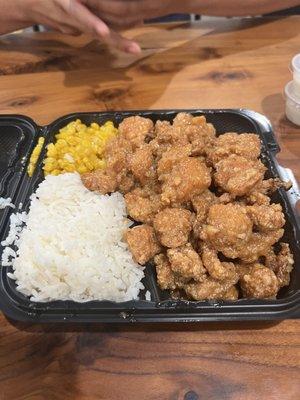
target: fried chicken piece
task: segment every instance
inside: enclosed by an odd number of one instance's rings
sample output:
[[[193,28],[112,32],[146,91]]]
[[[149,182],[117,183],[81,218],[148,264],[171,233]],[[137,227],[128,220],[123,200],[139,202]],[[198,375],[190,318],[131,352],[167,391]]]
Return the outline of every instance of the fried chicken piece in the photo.
[[[293,268],[294,260],[287,243],[281,243],[281,250],[277,256],[272,248],[269,246],[265,256],[265,267],[263,264],[255,262],[249,264],[243,263],[238,263],[236,266],[238,272],[241,280],[241,286],[245,297],[251,297],[264,298],[275,297],[280,288],[289,284],[290,280],[290,274]]]
[[[220,203],[226,204],[232,202],[232,199],[229,193],[223,193],[221,196],[217,197],[217,202]],[[239,201],[242,203],[242,200]]]
[[[191,125],[194,117],[189,113],[183,112],[179,112],[175,117],[173,121],[173,124],[174,126],[186,128],[186,126]]]
[[[206,166],[204,163],[195,158],[187,157],[174,166],[170,174],[163,176],[162,192],[161,199],[164,204],[181,204],[190,201],[192,197],[202,193],[204,191],[210,186],[211,182],[210,170]]]
[[[167,121],[157,121],[155,125],[155,137],[149,144],[151,147],[153,155],[159,160],[163,155],[167,151],[171,149],[175,146],[184,146],[188,145],[187,138],[181,134],[181,130],[173,126]]]
[[[159,239],[162,245],[170,248],[177,247],[181,246],[187,243],[189,234],[192,228],[192,224],[191,220],[192,214],[190,211],[182,209],[176,208],[165,208],[165,209],[157,213],[153,221],[153,225]]]
[[[193,223],[193,230],[194,234],[197,238],[200,237],[201,232],[203,224],[205,223],[208,213],[209,209],[212,205],[218,201],[217,198],[214,193],[207,189],[202,193],[191,198],[191,200],[193,208],[196,212],[196,218],[194,222]]]
[[[215,184],[224,191],[230,193],[233,197],[246,195],[252,191],[254,187],[260,183],[263,179],[266,168],[259,160],[253,161],[237,155],[231,155],[227,158],[222,160],[216,164],[216,170],[214,177]]]
[[[249,298],[275,298],[279,288],[278,280],[274,272],[270,269],[256,262],[254,265],[250,267],[249,273],[245,274],[240,280],[241,287],[244,297]]]
[[[187,138],[182,133],[180,128],[175,126],[176,125],[171,125],[171,123],[167,121],[157,121],[155,125],[155,133],[156,137],[155,138],[156,142],[160,144],[177,145],[181,144],[182,145],[188,144]]]
[[[129,174],[121,174],[117,175],[109,169],[107,168],[103,170],[98,170],[88,173],[82,174],[81,179],[86,188],[92,191],[97,191],[102,194],[112,193],[118,190],[123,194],[127,193],[132,189],[134,185],[134,181],[133,177]]]
[[[150,119],[138,116],[133,116],[124,119],[120,124],[118,130],[119,128],[119,134],[129,141],[134,149],[138,148],[142,146],[146,143],[146,138],[152,136],[153,127],[153,123]]]
[[[156,161],[158,161],[166,151],[172,148],[172,145],[168,143],[159,143],[157,139],[156,138],[149,142],[149,146],[151,147],[152,153],[155,158]]]
[[[177,287],[174,274],[171,268],[171,266],[167,258],[164,254],[160,254],[156,256],[155,255],[154,261],[156,265],[157,280],[159,287],[163,290],[169,289],[174,291]]]
[[[183,287],[185,283],[185,280],[175,275],[171,268],[171,266],[165,254],[162,253],[154,257],[154,261],[156,266],[157,280],[159,287],[163,290],[168,289],[172,291],[177,291]]]
[[[196,116],[192,118],[192,125],[196,125],[198,128],[200,127],[203,135],[211,137],[215,142],[216,136],[216,130],[213,124],[207,122],[206,117],[203,115],[199,116]]]
[[[146,182],[146,183],[142,188],[143,193],[147,196],[150,197],[157,197],[158,194],[160,199],[161,190],[161,186],[159,182],[157,180],[155,176],[155,178],[153,177],[154,178],[150,180]]]
[[[207,224],[203,226],[203,230],[201,235],[201,239],[209,242],[214,249],[223,252],[225,247],[236,246],[239,244],[247,243],[252,234],[252,229],[253,225],[251,220],[247,214],[246,207],[238,204],[229,203],[227,204],[216,204],[211,206],[208,213]],[[226,254],[224,255],[230,258],[232,258]]]
[[[150,179],[153,178],[155,173],[153,164],[154,160],[153,158],[152,151],[149,145],[145,145],[137,149],[129,158],[129,164],[128,168],[132,173],[135,178],[143,185]]]
[[[267,232],[279,229],[284,226],[285,222],[285,218],[280,204],[271,204],[269,205],[255,205],[247,207],[247,212],[254,224],[258,228],[260,232]]]
[[[93,172],[87,173],[81,175],[81,179],[83,183],[86,188],[92,191],[97,191],[102,194],[113,193],[117,188],[117,177],[112,171],[108,170],[98,170]]]
[[[193,222],[193,233],[194,239],[199,239],[201,237],[203,225],[203,220],[200,218],[198,218],[197,215]]]
[[[187,245],[167,250],[167,254],[171,267],[171,268],[175,275],[180,276],[185,279],[189,280],[193,279],[199,282],[203,281],[206,277],[206,270],[203,266],[201,259],[197,253],[192,247],[190,243],[185,244]]]
[[[183,160],[188,158],[187,157],[191,154],[191,147],[190,143],[185,145],[175,145],[167,150],[162,154],[161,158],[158,162],[157,167],[158,179],[162,180],[163,175],[168,174],[170,173],[175,165],[179,163]]]
[[[205,116],[194,117],[190,114],[184,113],[179,113],[175,118],[173,124],[174,127],[179,127],[182,133],[182,136],[186,136],[186,137],[192,148],[192,155],[195,156],[200,155],[204,155],[208,147],[212,145],[215,140],[215,130],[212,124],[207,123]]]
[[[132,153],[133,149],[131,143],[121,135],[117,135],[117,136],[108,141],[107,145],[106,145],[104,154],[106,159],[107,169],[112,171],[116,174],[126,174],[128,166],[128,156]]]
[[[194,283],[189,283],[184,285],[184,289],[188,297],[194,300],[200,301],[203,300],[214,300],[212,299],[221,300],[235,300],[238,296],[237,290],[233,288],[237,281],[237,275],[226,281],[218,281],[211,278],[207,278],[204,282]]]
[[[128,156],[132,151],[132,146],[127,140],[120,136],[118,136],[111,139],[107,144],[105,150],[105,156],[107,165],[104,170],[98,170],[84,174],[81,176],[83,183],[89,190],[98,191],[102,194],[110,193],[116,191],[120,186],[124,185],[126,178],[128,163]]]
[[[239,258],[243,261],[249,263],[255,261],[261,256],[265,255],[270,247],[276,243],[283,235],[283,229],[276,229],[265,232],[253,232],[253,223],[247,212],[247,207],[238,203],[230,203],[226,204],[217,204],[212,206],[209,210],[207,222],[203,227],[200,233],[200,238],[208,243],[214,249],[221,252],[225,256],[232,259]]]
[[[212,124],[207,123],[204,116],[194,117],[190,114],[184,113],[180,113],[174,118],[173,125],[166,121],[157,121],[155,128],[156,137],[153,143],[156,153],[160,157],[170,146],[179,145],[183,146],[187,144],[191,144],[191,149],[192,155],[204,155],[206,149],[215,139],[215,130]]]
[[[226,291],[225,292],[222,297],[222,300],[226,300],[231,301],[238,300],[239,295],[239,291],[236,286],[232,286]]]
[[[279,229],[266,233],[253,233],[249,241],[241,245],[236,247],[228,248],[223,249],[222,253],[227,257],[232,258],[240,258],[243,262],[248,263],[254,262],[260,258],[258,257],[264,256],[267,254],[271,246],[273,246],[282,237],[284,233],[284,229]]]
[[[133,177],[129,172],[127,175],[119,176],[117,177],[118,181],[117,186],[118,187],[118,191],[122,193],[123,194],[125,194],[131,191],[133,188],[135,184],[135,181]]]
[[[151,195],[141,188],[137,188],[124,195],[127,211],[130,217],[137,221],[145,223],[150,223],[151,225],[153,219],[156,214],[162,207],[160,201],[160,196],[156,194]]]
[[[292,187],[292,183],[289,181],[285,182],[278,178],[270,178],[263,181],[255,187],[253,191],[249,193],[245,199],[246,204],[269,205],[270,203],[270,195],[274,192],[280,188],[282,188],[287,191]]]
[[[218,251],[222,252],[223,255],[229,258],[234,259],[239,258],[242,262],[249,263],[255,262],[259,257],[264,256],[268,253],[269,248],[275,244],[282,236],[284,232],[282,228],[281,229],[267,233],[253,233],[249,240],[235,244],[229,245],[224,244],[219,247]]]
[[[264,180],[262,184],[262,187],[264,191],[264,193],[272,194],[273,193],[280,188],[282,188],[287,191],[291,189],[292,185],[292,183],[289,179],[289,181],[283,181],[279,178],[269,178],[271,179]]]
[[[235,262],[235,266],[237,273],[239,277],[240,280],[244,275],[249,274],[250,270],[251,266],[252,268],[253,263],[251,263]]]
[[[251,160],[255,160],[259,157],[261,149],[260,137],[256,134],[250,133],[243,133],[241,134],[230,132],[222,134],[218,137],[214,144],[214,146],[208,149],[208,160],[211,164],[215,165],[222,160],[228,158],[232,154],[238,155]]]
[[[221,262],[218,257],[216,251],[210,248],[203,242],[202,249],[202,258],[203,264],[213,279],[222,281],[227,280],[237,275],[235,265],[231,262]]]
[[[265,194],[261,192],[255,187],[255,189],[251,192],[244,198],[244,202],[247,206],[249,204],[252,205],[269,205],[271,200],[270,197]]]
[[[209,208],[218,201],[217,198],[214,193],[208,189],[198,195],[193,196],[191,199],[193,208],[197,214],[198,217],[205,221]]]
[[[214,126],[210,123],[207,123],[206,118],[204,115],[196,116],[195,117],[191,114],[183,112],[179,112],[176,116],[173,121],[173,126],[178,127],[185,129],[191,126],[196,126],[197,128],[201,128],[205,133],[206,134],[211,135],[215,135],[215,130]]]
[[[290,274],[293,269],[294,259],[289,247],[288,243],[281,243],[281,249],[277,256],[272,248],[270,250],[266,255],[266,266],[273,270],[277,277],[278,281],[279,287],[288,286],[290,282]]]
[[[151,226],[147,225],[140,225],[127,230],[125,234],[125,239],[132,254],[134,261],[142,265],[143,265],[161,251],[161,248],[156,238],[154,230]]]

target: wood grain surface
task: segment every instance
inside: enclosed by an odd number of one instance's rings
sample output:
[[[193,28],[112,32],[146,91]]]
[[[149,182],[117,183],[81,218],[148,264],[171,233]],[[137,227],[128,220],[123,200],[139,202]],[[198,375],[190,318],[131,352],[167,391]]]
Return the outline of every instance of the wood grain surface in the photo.
[[[144,52],[138,58],[113,52],[86,37],[72,38],[53,33],[7,36],[0,39],[0,113],[26,114],[41,124],[45,124],[64,114],[79,111],[169,108],[219,108],[234,107],[255,109],[271,118],[282,152],[277,156],[283,165],[292,169],[299,181],[300,177],[300,129],[287,121],[284,114],[283,87],[291,78],[288,65],[293,55],[300,51],[300,17],[277,19],[219,20],[192,25],[180,24],[139,28],[126,33],[141,43]],[[174,325],[33,325],[11,321],[0,315],[0,400],[126,399],[131,400],[201,400],[219,399],[232,400],[298,400],[300,395],[300,322],[295,320],[276,322],[178,324]]]

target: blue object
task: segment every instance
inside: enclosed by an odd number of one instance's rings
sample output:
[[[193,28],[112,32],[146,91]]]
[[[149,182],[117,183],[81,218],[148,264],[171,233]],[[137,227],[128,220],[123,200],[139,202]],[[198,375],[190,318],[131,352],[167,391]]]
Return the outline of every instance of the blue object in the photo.
[[[149,23],[168,22],[185,21],[189,21],[190,19],[190,14],[172,14],[168,15],[151,19],[149,19],[145,20],[145,23]]]

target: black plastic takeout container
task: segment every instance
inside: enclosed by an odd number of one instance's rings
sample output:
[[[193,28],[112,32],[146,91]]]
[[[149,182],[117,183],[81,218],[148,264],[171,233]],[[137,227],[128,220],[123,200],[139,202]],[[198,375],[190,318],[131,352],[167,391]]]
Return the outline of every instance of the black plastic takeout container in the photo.
[[[150,118],[154,121],[161,119],[172,120],[179,111],[186,111],[196,115],[204,114],[208,121],[214,124],[218,134],[231,131],[240,133],[245,132],[254,132],[260,136],[262,144],[262,160],[268,168],[267,177],[279,177],[284,180],[292,180],[293,188],[287,192],[281,189],[274,195],[273,201],[280,202],[283,207],[286,218],[285,235],[282,240],[289,243],[295,259],[295,263],[290,285],[280,291],[277,300],[252,300],[242,299],[235,301],[182,301],[172,300],[167,291],[161,291],[156,282],[155,268],[149,264],[146,268],[144,282],[145,288],[151,292],[151,301],[144,300],[144,292],[140,295],[141,300],[118,303],[108,301],[79,303],[68,301],[58,301],[46,303],[37,303],[31,301],[16,290],[15,283],[6,274],[12,269],[5,267],[0,268],[0,309],[8,316],[17,320],[36,322],[178,322],[236,320],[258,320],[296,318],[300,316],[300,219],[294,207],[300,196],[297,184],[291,171],[280,166],[275,157],[280,150],[269,122],[265,117],[253,111],[228,109],[226,110],[166,110],[113,112],[76,113],[62,117],[46,127],[38,126],[28,117],[16,115],[0,115],[0,197],[11,197],[16,207],[22,202],[23,208],[28,209],[29,198],[43,178],[42,166],[46,145],[54,140],[54,136],[62,126],[78,118],[87,124],[94,122],[103,123],[109,119],[118,124],[127,116],[138,115]],[[28,177],[26,171],[30,155],[40,136],[45,136],[45,143],[34,174],[32,178]],[[10,207],[0,211],[0,241],[7,236],[9,225],[9,216],[13,211]]]

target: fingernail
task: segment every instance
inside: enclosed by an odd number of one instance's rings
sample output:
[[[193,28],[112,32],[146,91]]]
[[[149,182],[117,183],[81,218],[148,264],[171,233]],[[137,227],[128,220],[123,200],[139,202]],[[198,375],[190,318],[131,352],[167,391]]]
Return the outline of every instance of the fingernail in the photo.
[[[139,45],[136,43],[132,43],[130,44],[126,47],[126,51],[129,53],[134,54],[139,54],[141,53],[141,49]]]
[[[110,31],[108,27],[104,26],[100,25],[102,26],[97,26],[96,31],[97,34],[102,37],[108,37],[110,33]]]

